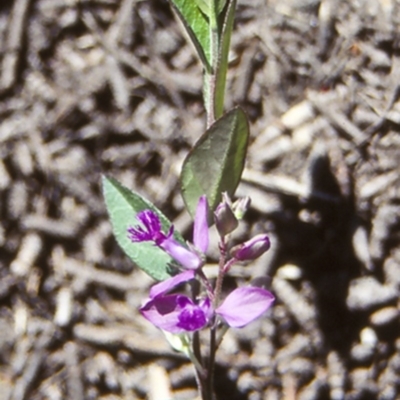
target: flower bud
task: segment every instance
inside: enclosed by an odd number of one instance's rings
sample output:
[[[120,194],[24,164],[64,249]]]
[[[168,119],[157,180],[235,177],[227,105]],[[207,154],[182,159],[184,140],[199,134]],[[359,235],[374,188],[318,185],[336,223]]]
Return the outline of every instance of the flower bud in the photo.
[[[223,237],[230,233],[236,229],[238,225],[238,221],[233,213],[231,208],[226,201],[219,204],[214,213],[214,218],[216,226],[220,236]]]
[[[270,248],[270,242],[269,237],[265,234],[259,234],[244,243],[238,245],[232,248],[230,254],[236,259],[240,261],[250,260],[254,260],[261,256],[265,252]]]
[[[251,199],[249,196],[245,196],[247,197],[240,198],[234,202],[233,207],[232,205],[233,212],[237,220],[242,220],[245,214],[249,208],[251,203]]]

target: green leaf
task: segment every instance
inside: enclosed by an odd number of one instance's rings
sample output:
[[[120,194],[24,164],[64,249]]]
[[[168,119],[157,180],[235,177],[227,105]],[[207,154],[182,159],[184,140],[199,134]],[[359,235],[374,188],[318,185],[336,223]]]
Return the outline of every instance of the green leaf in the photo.
[[[231,36],[233,28],[236,4],[236,0],[230,0],[224,17],[220,39],[219,51],[217,69],[216,73],[215,96],[215,115],[217,119],[222,115],[224,108],[224,99],[226,82],[226,78],[228,66],[228,60]]]
[[[225,6],[227,0],[215,0],[216,2],[216,8],[218,15],[222,12]]]
[[[171,4],[184,26],[196,49],[203,64],[206,71],[211,71],[211,53],[209,29],[209,20],[206,14],[203,13],[198,3],[194,0],[169,0]],[[202,7],[204,2],[201,2]]]
[[[195,0],[197,5],[200,9],[204,15],[208,16],[210,15],[210,7],[209,0]]]
[[[240,180],[244,165],[246,155],[249,132],[247,118],[243,110],[239,108],[235,108],[216,121],[199,139],[184,161],[180,178],[181,190],[186,206],[191,215],[194,216],[199,196],[206,194],[210,205],[210,209],[214,210],[220,201],[222,192],[226,191],[232,196]]]
[[[218,15],[221,13],[225,6],[227,0],[195,0],[198,6],[203,13],[204,14],[209,17],[210,15],[210,7],[213,5],[209,2],[213,3],[215,2],[214,6]]]
[[[171,223],[155,206],[138,194],[130,190],[119,183],[115,179],[103,176],[103,192],[107,209],[110,217],[114,234],[119,245],[130,259],[141,269],[156,280],[160,281],[168,278],[174,274],[173,259],[165,252],[149,242],[133,243],[128,239],[127,232],[128,227],[140,224],[135,217],[138,212],[146,209],[150,209],[158,215],[161,221],[164,233],[169,230]],[[176,231],[174,234],[175,239],[184,244],[183,238]]]

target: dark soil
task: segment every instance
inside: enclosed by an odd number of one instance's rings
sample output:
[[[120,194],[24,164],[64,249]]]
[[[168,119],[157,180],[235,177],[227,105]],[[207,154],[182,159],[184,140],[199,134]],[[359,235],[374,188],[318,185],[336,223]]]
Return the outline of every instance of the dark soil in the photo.
[[[104,0],[2,0],[0,6],[0,399],[21,400],[56,399],[109,399],[192,400],[197,397],[193,370],[187,359],[170,349],[162,333],[145,321],[137,310],[153,282],[122,253],[113,237],[101,193],[101,174],[112,176],[155,203],[187,235],[191,224],[179,192],[179,168],[189,149],[206,128],[201,91],[201,65],[166,1]],[[239,1],[232,47],[226,109],[239,105],[245,109],[251,122],[251,140],[245,171],[236,195],[251,195],[253,202],[239,234],[243,239],[266,230],[271,235],[272,249],[253,265],[234,267],[227,285],[244,285],[255,277],[269,275],[277,301],[268,314],[245,329],[228,331],[219,351],[215,383],[218,400],[394,400],[400,398],[399,292],[400,288],[400,88],[400,4],[394,0],[257,0]],[[216,244],[209,257],[211,275],[216,261]]]

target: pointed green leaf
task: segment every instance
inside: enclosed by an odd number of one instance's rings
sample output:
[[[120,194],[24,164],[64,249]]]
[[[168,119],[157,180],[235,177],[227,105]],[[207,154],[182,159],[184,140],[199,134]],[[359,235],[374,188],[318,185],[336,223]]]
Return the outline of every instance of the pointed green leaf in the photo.
[[[110,217],[114,234],[119,245],[130,259],[141,269],[156,280],[165,280],[174,274],[173,261],[169,255],[149,242],[133,243],[128,239],[127,230],[129,226],[134,226],[139,224],[136,218],[136,214],[141,210],[149,209],[156,213],[160,218],[164,233],[169,230],[171,223],[155,206],[138,194],[133,192],[119,183],[115,179],[107,177],[103,177],[103,192],[107,209]],[[184,243],[182,238],[176,231],[174,235],[177,240]]]
[[[214,210],[220,201],[221,193],[226,191],[232,196],[240,180],[244,165],[246,155],[249,132],[247,118],[243,110],[239,108],[235,108],[216,121],[200,138],[186,158],[183,164],[180,180],[182,194],[187,208],[192,216],[194,215],[198,200],[201,195],[206,194],[210,205],[210,209]]]
[[[206,71],[211,71],[211,50],[210,45],[209,22],[207,15],[203,13],[198,3],[194,0],[170,0],[170,2],[184,26],[196,49],[203,64]],[[200,2],[201,6],[204,6],[204,2]]]
[[[216,8],[218,15],[222,12],[225,6],[227,0],[215,0],[216,2]]]
[[[198,7],[200,8],[201,12],[207,16],[211,15],[210,14],[210,7],[209,0],[195,0]]]
[[[226,78],[228,66],[228,60],[231,36],[233,28],[236,4],[236,0],[229,0],[228,6],[224,18],[220,40],[216,80],[215,89],[215,115],[217,119],[222,115],[224,108],[224,99],[226,82]]]
[[[210,12],[211,6],[214,6],[216,10],[218,15],[221,13],[225,6],[227,0],[195,0],[197,4],[200,9],[206,16],[210,16]],[[211,4],[214,2],[215,1],[215,4]]]

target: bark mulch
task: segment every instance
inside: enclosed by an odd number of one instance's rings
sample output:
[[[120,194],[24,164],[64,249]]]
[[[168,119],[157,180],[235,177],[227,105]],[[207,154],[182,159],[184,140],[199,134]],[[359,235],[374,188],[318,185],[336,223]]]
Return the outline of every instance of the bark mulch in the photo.
[[[191,400],[197,398],[193,370],[187,360],[169,347],[161,332],[142,319],[137,310],[153,281],[124,256],[113,237],[101,193],[101,174],[108,174],[150,199],[187,235],[192,225],[179,193],[179,170],[184,157],[204,128],[205,118],[201,95],[201,67],[192,48],[166,1],[110,0],[2,0],[0,8],[0,400],[110,399]],[[257,0],[239,1],[232,47],[226,108],[241,104],[251,120],[251,139],[247,163],[237,195],[251,195],[253,205],[235,239],[244,239],[265,230],[271,234],[272,249],[254,264],[234,267],[226,287],[244,285],[254,277],[269,275],[277,301],[268,314],[245,329],[228,331],[219,351],[216,372],[216,390],[219,400],[394,400],[400,397],[399,293],[400,289],[400,47],[400,3],[394,0]],[[213,274],[217,249],[211,250],[208,270]]]

